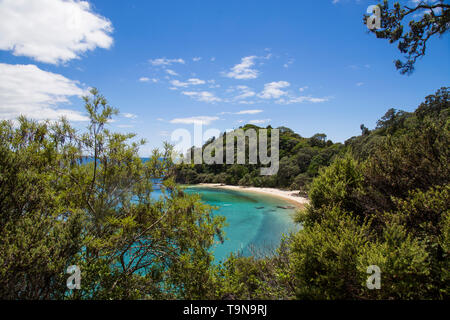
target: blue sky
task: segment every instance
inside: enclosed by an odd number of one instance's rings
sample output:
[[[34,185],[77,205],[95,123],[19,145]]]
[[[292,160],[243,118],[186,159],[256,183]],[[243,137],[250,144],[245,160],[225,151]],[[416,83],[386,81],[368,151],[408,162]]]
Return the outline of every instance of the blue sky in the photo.
[[[92,0],[88,2],[53,0],[39,0],[32,8],[27,0],[2,0],[0,4],[0,119],[10,119],[21,113],[39,119],[66,115],[79,129],[87,124],[80,97],[90,85],[97,87],[122,114],[110,126],[117,131],[134,132],[149,142],[142,155],[167,140],[175,129],[184,128],[193,131],[193,122],[202,122],[206,128],[231,129],[250,122],[264,126],[286,126],[307,137],[319,132],[327,134],[329,139],[342,142],[360,132],[360,123],[372,128],[389,107],[412,111],[426,96],[442,86],[449,86],[450,65],[448,36],[430,40],[426,56],[417,63],[416,70],[411,76],[402,76],[394,69],[393,60],[401,57],[396,47],[367,33],[362,17],[368,6],[378,2],[361,0],[279,1],[234,0],[220,1],[124,1]]]

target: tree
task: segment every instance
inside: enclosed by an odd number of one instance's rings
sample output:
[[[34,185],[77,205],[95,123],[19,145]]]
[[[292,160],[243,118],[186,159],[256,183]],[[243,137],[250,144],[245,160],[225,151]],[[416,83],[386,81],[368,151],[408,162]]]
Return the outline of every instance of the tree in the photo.
[[[296,219],[304,225],[292,242],[292,257],[299,289],[296,294],[301,298],[398,299],[446,299],[449,294],[447,287],[450,276],[448,271],[449,197],[449,186],[450,172],[448,168],[450,137],[448,111],[449,105],[445,87],[429,97],[413,114],[406,115],[411,119],[406,131],[400,130],[393,135],[388,134],[371,147],[370,157],[361,162],[355,161],[350,153],[336,160],[313,180],[309,192],[311,203],[304,211],[300,211]],[[363,276],[368,265],[377,265],[383,271],[382,290],[369,291],[365,288]],[[390,109],[383,119],[381,129],[395,125],[395,110]]]
[[[296,160],[293,156],[292,158],[288,157],[285,157],[280,160],[280,167],[277,175],[278,185],[283,187],[287,187],[291,184],[293,179],[300,173],[300,169],[297,164]]]
[[[405,112],[401,110],[397,110],[393,108],[390,108],[382,117],[381,119],[377,121],[377,124],[376,129],[381,129],[389,133],[395,132],[398,129],[403,125],[404,117],[406,113]]]
[[[436,35],[442,36],[448,32],[450,24],[450,4],[445,4],[443,0],[433,1],[415,1],[416,5],[412,7],[401,6],[397,1],[391,9],[387,0],[378,5],[381,13],[381,29],[371,29],[371,32],[375,34],[377,38],[388,39],[390,43],[398,42],[398,49],[405,57],[406,61],[396,60],[395,65],[401,74],[410,74],[414,71],[414,67],[417,59],[425,55],[427,47],[427,43],[430,38]],[[369,15],[364,15],[364,23],[367,24]],[[405,30],[406,23],[408,23],[409,30]]]
[[[442,87],[434,94],[430,95],[425,98],[425,102],[421,103],[415,112],[415,113],[419,119],[423,119],[427,116],[434,118],[440,118],[444,119],[448,118],[449,114],[450,92],[449,87]]]
[[[311,146],[324,147],[326,144],[327,135],[322,133],[318,133],[316,134],[310,138],[309,142]]]
[[[82,247],[82,233],[83,213],[75,206],[66,202],[61,194],[65,190],[57,171],[62,154],[57,150],[58,138],[56,132],[52,133],[49,124],[29,121],[22,117],[18,121],[18,126],[14,127],[12,122],[0,121],[0,299],[62,299],[67,291],[65,270],[69,265],[74,264],[75,257]]]
[[[369,134],[370,132],[370,130],[363,124],[360,125],[361,133],[364,136]]]
[[[223,218],[212,216],[210,207],[201,203],[199,197],[186,195],[175,185],[170,175],[172,171],[171,148],[168,144],[163,151],[154,150],[149,160],[145,162],[139,156],[139,147],[146,141],[130,142],[134,135],[110,132],[106,125],[117,112],[94,88],[84,101],[90,120],[86,133],[77,133],[64,119],[56,123],[36,123],[21,117],[18,129],[5,120],[0,123],[0,210],[0,299],[101,299],[206,298],[213,278],[211,265],[213,257],[209,250],[221,233]],[[66,286],[66,270],[69,265],[77,265],[81,270],[82,281],[80,290],[69,291]],[[154,179],[161,179],[163,196],[157,200],[152,196]]]

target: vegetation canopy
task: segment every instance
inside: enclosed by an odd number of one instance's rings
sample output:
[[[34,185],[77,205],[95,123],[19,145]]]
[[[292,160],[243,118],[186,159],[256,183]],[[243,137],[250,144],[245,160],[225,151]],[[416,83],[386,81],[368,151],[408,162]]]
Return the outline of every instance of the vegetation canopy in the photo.
[[[170,161],[171,146],[166,144],[163,151],[156,150],[146,162],[137,154],[144,141],[135,141],[134,135],[113,133],[108,128],[108,122],[117,112],[95,88],[85,100],[90,122],[85,132],[77,132],[63,119],[57,122],[35,122],[21,117],[16,124],[10,121],[0,121],[0,297],[4,299],[355,299],[445,299],[449,297],[450,211],[449,161],[450,149],[449,87],[430,95],[413,113],[389,109],[372,131],[361,124],[362,134],[341,144],[334,144],[321,133],[305,139],[287,128],[280,128],[280,171],[275,176],[260,178],[256,165],[175,165]],[[212,208],[202,203],[198,197],[185,194],[175,183],[175,178],[189,183],[210,181],[246,185],[305,187],[311,203],[296,214],[296,222],[302,224],[299,231],[285,237],[273,252],[259,252],[250,257],[231,255],[221,264],[213,264],[212,245],[223,237],[224,218],[213,214]],[[67,290],[65,272],[70,265],[78,265],[82,273],[81,290]],[[373,291],[366,287],[367,267],[377,265],[382,273],[382,289]],[[162,198],[151,197],[157,181],[161,181]]]
[[[137,152],[144,141],[130,142],[134,135],[113,133],[107,129],[107,124],[118,111],[108,105],[106,99],[93,89],[90,96],[84,98],[90,122],[86,132],[78,133],[65,121],[37,123],[21,117],[15,127],[12,122],[2,121],[0,125],[0,297],[8,299],[43,299],[82,298],[97,299],[186,298],[207,297],[206,290],[210,281],[212,256],[209,249],[214,242],[214,236],[221,234],[223,218],[213,216],[209,207],[201,203],[197,197],[183,194],[170,177],[173,166],[170,159],[170,145],[162,151],[155,150],[148,161],[143,162]],[[69,292],[66,286],[66,270],[69,265],[77,265],[82,271],[82,289]],[[163,197],[155,200],[152,196],[155,179],[162,179]]]

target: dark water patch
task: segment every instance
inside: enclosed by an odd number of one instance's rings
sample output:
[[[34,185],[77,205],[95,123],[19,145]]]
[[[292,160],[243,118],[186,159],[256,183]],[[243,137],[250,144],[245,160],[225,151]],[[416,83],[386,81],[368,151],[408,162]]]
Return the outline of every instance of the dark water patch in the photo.
[[[248,202],[258,203],[258,200],[251,196],[242,192],[233,190],[219,188],[213,187],[215,188],[207,187],[200,187],[189,187],[189,191],[196,193],[199,193],[206,201],[210,197],[215,197],[219,194],[221,199],[225,199],[227,195],[232,199],[235,200],[250,201]]]

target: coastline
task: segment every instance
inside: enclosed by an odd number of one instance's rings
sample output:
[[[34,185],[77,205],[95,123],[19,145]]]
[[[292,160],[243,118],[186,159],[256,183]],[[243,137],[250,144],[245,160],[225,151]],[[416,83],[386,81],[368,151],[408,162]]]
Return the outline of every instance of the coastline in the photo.
[[[196,186],[212,188],[232,190],[239,191],[248,192],[252,192],[256,193],[269,195],[287,200],[292,203],[299,208],[303,208],[309,201],[307,198],[295,195],[299,193],[299,190],[288,191],[274,188],[254,187],[250,187],[227,185],[215,183],[199,183],[201,184],[189,185],[192,186]]]

